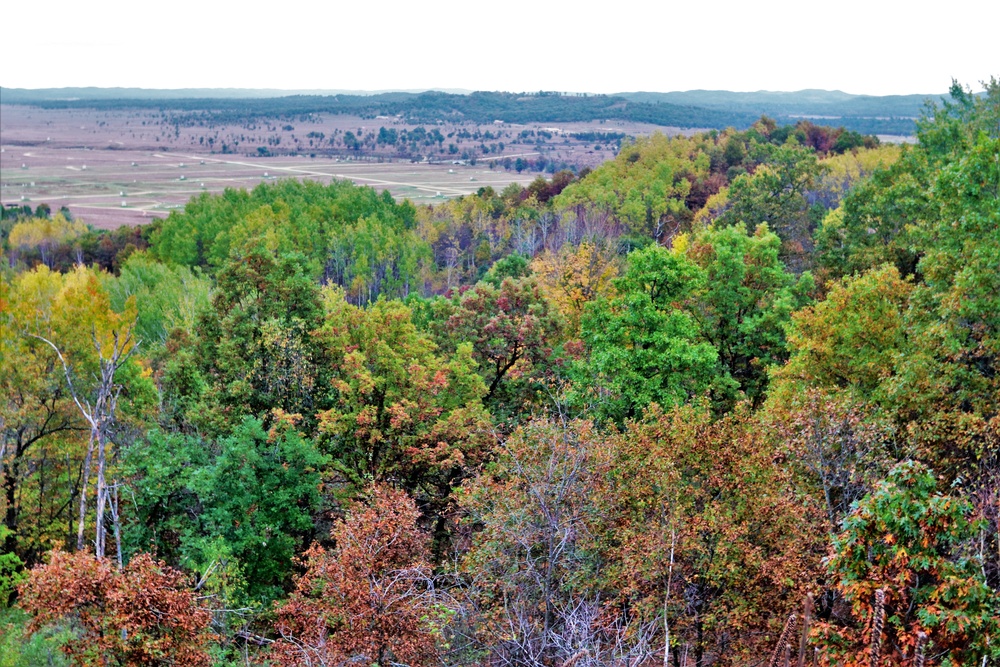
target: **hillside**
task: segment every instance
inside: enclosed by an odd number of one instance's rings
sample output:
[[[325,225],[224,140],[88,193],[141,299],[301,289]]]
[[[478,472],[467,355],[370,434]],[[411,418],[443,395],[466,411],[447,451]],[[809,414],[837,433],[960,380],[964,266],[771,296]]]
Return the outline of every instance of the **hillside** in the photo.
[[[710,109],[777,116],[818,116],[822,115],[842,117],[887,117],[918,118],[924,110],[927,103],[938,105],[947,93],[879,96],[855,95],[839,91],[813,90],[789,92],[773,92],[769,91],[743,92],[699,90],[663,93],[647,92],[621,93],[617,95],[635,102],[653,104],[664,103],[694,106]]]
[[[287,94],[279,96],[280,91],[223,90],[210,97],[213,91],[200,89],[165,91],[141,89],[48,89],[44,90],[0,89],[0,103],[37,105],[45,108],[152,109],[182,113],[197,113],[208,119],[279,117],[316,113],[350,114],[364,116],[399,115],[416,122],[468,120],[479,123],[501,120],[511,123],[616,120],[648,123],[664,126],[707,129],[748,128],[762,113],[784,120],[797,116],[837,116],[833,119],[815,118],[817,124],[832,124],[867,134],[913,134],[913,119],[919,116],[924,96],[863,97],[823,91],[752,94],[704,91],[681,93],[632,93],[617,95],[568,95],[548,92],[520,93],[479,91],[467,94],[433,91],[366,94]]]
[[[594,167],[496,188],[485,183],[463,197],[418,203],[345,180],[264,179],[252,187],[194,192],[186,204],[151,224],[100,231],[44,200],[0,208],[0,665],[65,667],[148,666],[675,667],[983,667],[1000,661],[1000,85],[993,79],[984,98],[954,86],[950,100],[921,121],[914,145],[885,144],[849,131],[762,119],[749,128],[624,138],[614,157]]]

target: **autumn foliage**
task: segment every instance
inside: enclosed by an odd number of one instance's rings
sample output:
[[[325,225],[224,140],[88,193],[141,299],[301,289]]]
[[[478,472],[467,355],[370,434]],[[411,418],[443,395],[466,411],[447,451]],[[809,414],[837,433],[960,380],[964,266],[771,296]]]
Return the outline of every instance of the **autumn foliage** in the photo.
[[[978,96],[960,88],[918,123],[917,144],[872,149],[859,136],[762,118],[747,129],[622,140],[618,156],[598,168],[418,206],[352,184],[286,181],[196,198],[164,220],[114,238],[149,240],[101,258],[101,267],[69,266],[74,247],[100,234],[81,223],[18,207],[0,216],[0,626],[29,629],[33,655],[66,653],[75,665],[305,666],[662,667],[979,667],[1000,663],[1000,124],[1000,81]],[[17,646],[0,638],[0,667],[40,663]]]
[[[776,464],[765,434],[747,414],[739,413],[714,423],[705,407],[663,410],[654,404],[640,420],[628,423],[621,432],[601,433],[591,421],[558,422],[534,419],[497,446],[496,463],[464,490],[462,503],[479,529],[462,568],[473,582],[471,603],[480,612],[480,639],[499,663],[528,659],[530,665],[570,659],[579,646],[591,646],[600,660],[642,662],[663,654],[666,644],[688,648],[696,664],[741,665],[756,652],[767,650],[781,628],[774,624],[798,604],[816,576],[824,539],[815,529],[821,518],[818,506],[800,495],[786,469]]]
[[[910,462],[899,464],[845,520],[843,532],[834,540],[834,553],[828,564],[838,590],[852,607],[849,623],[822,623],[816,629],[828,647],[823,664],[861,667],[870,663],[877,591],[883,591],[885,621],[881,631],[882,664],[912,666],[919,634],[925,634],[934,653],[945,656],[947,665],[973,665],[996,654],[990,647],[1000,632],[997,602],[988,587],[977,576],[975,559],[962,552],[959,545],[976,531],[969,502],[938,492],[933,474],[922,464]]]
[[[307,571],[296,582],[294,593],[277,609],[277,628],[280,638],[272,644],[266,659],[284,667],[315,665],[339,665],[347,663],[428,665],[436,663],[436,608],[430,568],[426,561],[427,539],[415,526],[419,514],[412,500],[403,492],[384,486],[370,487],[365,500],[351,505],[345,518],[330,533],[335,546],[329,550],[315,545],[307,551],[303,563]]]
[[[96,558],[85,550],[70,554],[60,551],[53,551],[47,564],[37,566],[20,589],[21,605],[34,616],[29,629],[37,629],[46,624],[67,618],[80,632],[63,647],[75,664],[101,666],[189,665],[194,667],[211,665],[207,649],[212,637],[208,630],[210,613],[198,604],[182,573],[143,553],[136,556],[119,572],[111,560]]]

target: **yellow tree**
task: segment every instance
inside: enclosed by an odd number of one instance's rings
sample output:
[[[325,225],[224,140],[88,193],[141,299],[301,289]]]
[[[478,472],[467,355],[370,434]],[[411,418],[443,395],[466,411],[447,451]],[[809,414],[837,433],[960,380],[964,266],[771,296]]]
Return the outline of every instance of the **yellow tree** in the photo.
[[[52,251],[60,244],[71,241],[83,235],[87,231],[87,227],[82,221],[68,221],[59,213],[55,217],[31,219],[15,224],[11,230],[8,242],[11,247],[22,250],[35,249],[39,251],[43,263],[51,268],[53,261]]]
[[[659,239],[673,235],[682,224],[690,222],[693,214],[686,204],[693,184],[708,177],[710,162],[701,140],[667,136],[657,133],[624,145],[616,159],[605,163],[582,179],[569,185],[553,200],[557,209],[575,212],[581,218],[586,210],[604,211],[633,234]]]
[[[43,267],[20,276],[14,281],[5,320],[16,346],[36,363],[49,398],[49,412],[55,413],[57,398],[59,414],[49,424],[65,423],[63,430],[71,427],[90,433],[80,473],[77,548],[83,548],[92,467],[96,464],[96,523],[95,545],[99,556],[103,556],[106,542],[105,513],[109,509],[113,518],[117,517],[116,486],[108,483],[107,474],[118,417],[119,402],[124,398],[130,413],[143,401],[148,384],[132,357],[137,343],[133,334],[136,318],[135,301],[130,298],[121,314],[114,311],[97,273],[81,266],[69,274],[56,274]],[[16,359],[5,354],[4,364],[16,364]],[[7,403],[8,408],[18,407],[16,401]],[[38,397],[32,397],[23,402],[30,404]],[[27,452],[22,447],[20,457]]]
[[[586,241],[577,246],[565,245],[555,252],[546,250],[532,261],[531,268],[543,295],[567,321],[569,334],[579,333],[581,320],[586,304],[600,296],[609,297],[613,293],[612,280],[620,273],[621,259],[612,244]]]
[[[0,479],[4,488],[0,503],[3,509],[3,522],[6,527],[3,551],[10,553],[18,552],[29,563],[37,559],[48,547],[36,542],[48,542],[52,536],[31,521],[51,514],[40,497],[31,516],[23,516],[22,508],[33,493],[26,489],[33,481],[59,479],[60,474],[69,477],[69,471],[57,468],[64,455],[57,446],[61,443],[75,443],[83,426],[67,393],[60,373],[55,373],[54,354],[35,339],[22,334],[27,330],[37,330],[49,317],[50,305],[62,285],[63,277],[43,267],[37,271],[25,273],[10,281],[0,280]]]

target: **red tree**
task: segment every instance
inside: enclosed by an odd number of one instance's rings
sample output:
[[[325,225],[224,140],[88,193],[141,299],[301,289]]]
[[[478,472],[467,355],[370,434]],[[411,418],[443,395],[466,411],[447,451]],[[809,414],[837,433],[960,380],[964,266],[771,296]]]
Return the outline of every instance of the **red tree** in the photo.
[[[139,554],[121,571],[117,571],[111,562],[83,551],[71,554],[53,550],[49,563],[33,569],[30,577],[20,588],[21,606],[34,616],[28,630],[33,631],[48,623],[71,616],[82,631],[63,647],[76,665],[154,666],[181,665],[196,667],[212,664],[205,648],[212,637],[208,630],[211,614],[197,604],[194,594],[185,584],[183,574],[146,554]]]
[[[295,591],[277,610],[280,639],[274,642],[267,658],[274,664],[286,667],[311,665],[378,664],[402,663],[416,667],[436,663],[435,637],[438,633],[433,588],[429,586],[430,568],[426,562],[427,538],[415,527],[419,513],[411,498],[404,492],[380,484],[370,488],[366,501],[353,504],[345,518],[330,532],[336,546],[330,552],[316,545],[306,552],[306,572],[297,582]]]

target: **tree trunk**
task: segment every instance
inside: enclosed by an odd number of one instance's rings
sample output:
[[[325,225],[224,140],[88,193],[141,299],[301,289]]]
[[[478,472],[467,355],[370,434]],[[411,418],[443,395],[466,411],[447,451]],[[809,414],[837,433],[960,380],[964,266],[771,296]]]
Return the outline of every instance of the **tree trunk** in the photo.
[[[106,553],[106,539],[105,518],[108,490],[105,477],[106,463],[106,444],[101,433],[98,433],[98,451],[97,490],[95,524],[95,551],[98,558],[103,559]]]
[[[805,667],[805,663],[808,644],[808,637],[812,612],[813,602],[812,594],[810,592],[806,597],[803,614],[803,625],[801,633],[801,637],[798,658],[798,667]]]
[[[663,667],[669,667],[670,645],[670,632],[668,616],[668,604],[671,591],[675,553],[676,531],[672,529],[671,534],[671,545],[667,584],[664,598],[663,609],[664,645],[664,652]]]
[[[85,520],[87,508],[87,494],[94,447],[94,435],[92,430],[91,432],[86,455],[82,466],[79,511],[79,518],[77,536],[77,551],[84,550],[85,544],[84,532],[85,530]]]
[[[7,535],[3,545],[4,551],[8,553],[12,553],[15,545],[15,538],[14,534],[18,525],[18,509],[16,503],[17,479],[20,473],[19,468],[19,459],[17,455],[17,451],[15,448],[15,456],[9,467],[8,472],[4,480],[6,507],[4,520],[4,524],[11,532]]]
[[[699,616],[695,624],[696,630],[695,661],[695,667],[705,667],[704,656],[704,632],[703,623]]]

